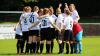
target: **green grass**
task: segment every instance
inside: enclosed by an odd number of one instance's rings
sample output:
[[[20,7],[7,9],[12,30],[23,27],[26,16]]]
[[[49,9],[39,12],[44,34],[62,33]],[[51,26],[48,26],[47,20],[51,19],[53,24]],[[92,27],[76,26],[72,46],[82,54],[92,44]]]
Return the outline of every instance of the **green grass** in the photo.
[[[17,22],[0,22],[0,24],[17,24]]]
[[[84,37],[82,43],[83,41],[83,53],[81,54],[57,54],[58,52],[58,45],[56,41],[55,40],[54,48],[54,52],[53,50],[54,54],[48,54],[50,55],[46,54],[45,53],[45,47],[43,53],[45,54],[36,54],[35,56],[100,56],[100,36],[87,36],[89,37]],[[0,40],[0,56],[4,56],[2,55],[9,56],[17,56],[16,53],[16,40]],[[18,55],[21,56],[33,56],[35,55]],[[64,51],[65,53],[65,50]]]

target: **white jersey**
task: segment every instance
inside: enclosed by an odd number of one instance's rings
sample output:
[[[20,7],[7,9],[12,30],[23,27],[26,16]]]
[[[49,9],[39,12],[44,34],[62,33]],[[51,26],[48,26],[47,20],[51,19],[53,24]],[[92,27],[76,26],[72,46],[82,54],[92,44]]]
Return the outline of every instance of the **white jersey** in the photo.
[[[29,24],[30,13],[23,13],[20,18],[21,23],[22,31],[30,31],[28,30],[30,23]]]
[[[22,37],[22,32],[20,27],[19,24],[16,28],[15,34],[21,35]]]
[[[57,27],[61,29],[61,26],[64,21],[64,18],[62,14],[58,15],[58,17],[56,21],[56,25],[59,26]]]
[[[36,22],[40,20],[36,17],[38,17],[38,13],[36,12],[32,12],[30,18],[29,17],[30,27],[31,25],[31,24]],[[30,29],[31,30],[39,30],[40,26],[39,28],[39,24],[35,26]]]
[[[71,16],[75,22],[76,21],[77,21],[78,18],[76,17],[79,16],[77,11],[75,10],[72,12],[70,13],[72,13]]]
[[[64,13],[62,13],[63,17],[64,17],[68,16]]]
[[[52,15],[51,15],[49,20],[53,23],[56,23],[54,22],[58,19],[57,18],[54,14]],[[52,25],[49,27],[54,28]]]
[[[41,20],[41,28],[47,28],[51,26],[50,19],[49,21],[50,17],[48,17],[50,16],[46,17],[42,19]]]
[[[73,20],[71,16],[67,16],[64,18],[64,22],[65,30],[72,30],[73,26]]]

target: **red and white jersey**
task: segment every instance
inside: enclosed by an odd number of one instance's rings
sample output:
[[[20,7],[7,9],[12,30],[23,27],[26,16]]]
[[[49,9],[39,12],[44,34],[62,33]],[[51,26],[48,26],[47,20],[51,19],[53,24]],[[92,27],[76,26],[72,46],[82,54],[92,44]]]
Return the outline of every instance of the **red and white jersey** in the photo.
[[[37,18],[39,16],[37,12],[32,12],[29,19],[30,25],[31,27],[31,24],[36,22],[40,20]],[[39,29],[39,25],[37,25],[33,27],[29,30],[38,30]]]
[[[30,14],[32,13],[23,13],[20,17],[21,25],[22,31],[30,31],[28,30],[30,23],[29,22]]]
[[[65,30],[72,30],[73,26],[73,20],[71,16],[66,16],[64,19],[64,24]]]
[[[73,12],[70,13],[72,13],[71,16],[75,22],[76,21],[78,20],[76,19],[80,19],[77,17],[79,17],[78,13],[75,9]]]
[[[64,19],[63,15],[61,14],[59,14],[56,21],[56,25],[59,26],[57,27],[61,29],[61,25],[63,25]]]
[[[83,30],[80,24],[79,23],[74,21],[73,26],[73,33],[75,37],[80,31],[84,31]]]
[[[50,16],[49,20],[53,23],[55,23],[57,19],[57,18],[54,14]],[[55,28],[52,26],[51,24],[51,28]]]

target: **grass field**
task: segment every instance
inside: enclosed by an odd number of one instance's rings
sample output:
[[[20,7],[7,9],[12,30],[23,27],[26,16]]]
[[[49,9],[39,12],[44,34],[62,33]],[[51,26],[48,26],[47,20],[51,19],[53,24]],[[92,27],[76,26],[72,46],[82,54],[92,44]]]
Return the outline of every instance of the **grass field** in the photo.
[[[100,56],[100,36],[87,36],[89,37],[84,37],[82,43],[83,41],[83,53],[81,54],[57,54],[58,52],[58,45],[56,41],[55,42],[54,47],[54,51],[53,52],[55,53],[51,54],[45,54],[45,47],[43,53],[44,54],[38,54],[34,55],[36,54],[30,55],[17,55],[20,56]],[[0,56],[17,56],[16,53],[16,40],[0,40]]]

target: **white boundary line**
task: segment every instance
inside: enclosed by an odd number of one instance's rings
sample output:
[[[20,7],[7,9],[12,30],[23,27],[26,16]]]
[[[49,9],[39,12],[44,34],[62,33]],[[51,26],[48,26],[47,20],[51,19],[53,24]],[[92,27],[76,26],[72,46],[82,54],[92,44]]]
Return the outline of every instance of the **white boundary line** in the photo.
[[[23,13],[23,11],[0,11],[0,13]]]
[[[89,24],[96,25],[100,25],[100,23],[81,23],[79,24],[84,24],[88,25]]]

